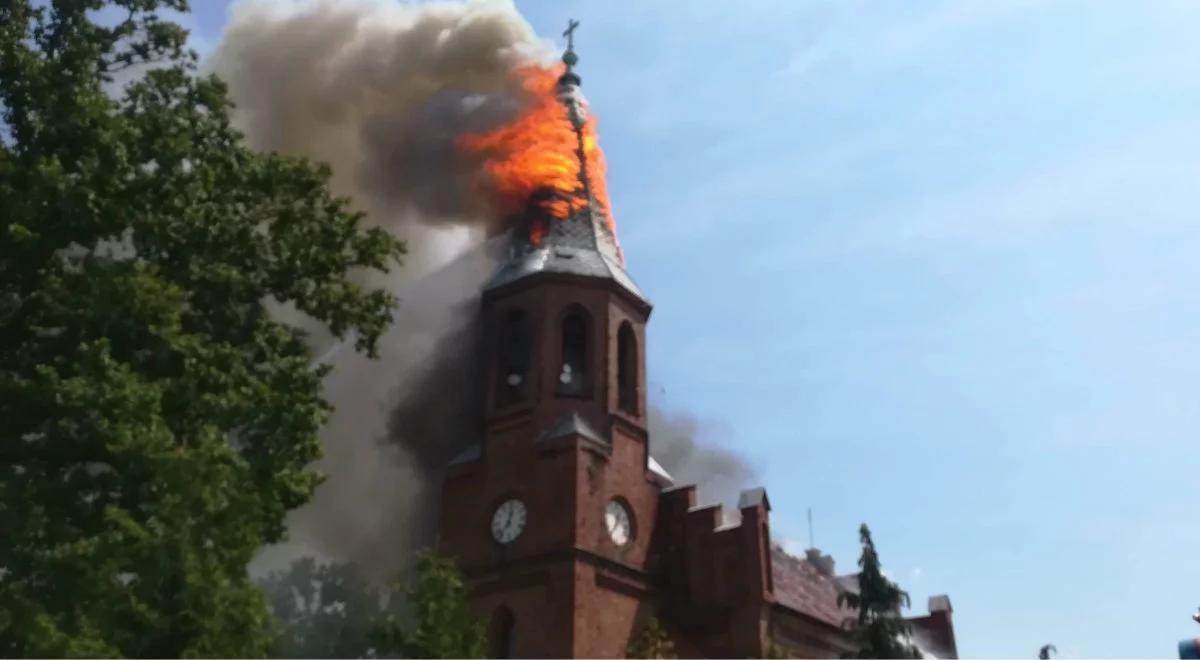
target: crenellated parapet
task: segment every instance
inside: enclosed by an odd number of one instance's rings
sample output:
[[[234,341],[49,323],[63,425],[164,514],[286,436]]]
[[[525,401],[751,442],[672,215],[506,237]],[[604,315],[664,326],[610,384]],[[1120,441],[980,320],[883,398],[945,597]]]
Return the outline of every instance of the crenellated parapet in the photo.
[[[675,622],[690,635],[702,640],[709,653],[715,656],[761,657],[764,646],[763,611],[771,602],[772,579],[769,520],[770,507],[764,488],[746,490],[740,495],[737,512],[730,516],[721,504],[697,506],[696,486],[687,485],[665,490],[660,494],[657,548],[666,585],[665,607]]]

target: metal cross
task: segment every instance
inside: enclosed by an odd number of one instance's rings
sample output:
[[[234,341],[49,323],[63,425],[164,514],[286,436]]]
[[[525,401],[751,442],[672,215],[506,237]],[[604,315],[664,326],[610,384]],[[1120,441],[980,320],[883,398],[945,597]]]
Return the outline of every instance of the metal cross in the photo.
[[[568,50],[573,50],[573,35],[575,30],[580,25],[579,21],[573,19],[569,19],[568,24],[568,28],[564,31],[563,36],[567,37],[568,41]]]

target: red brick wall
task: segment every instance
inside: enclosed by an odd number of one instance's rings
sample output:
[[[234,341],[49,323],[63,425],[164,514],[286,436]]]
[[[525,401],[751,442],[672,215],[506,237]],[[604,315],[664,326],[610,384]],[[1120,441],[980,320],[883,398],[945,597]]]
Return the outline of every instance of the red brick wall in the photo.
[[[926,650],[941,658],[957,658],[958,655],[952,622],[951,613],[943,610],[930,612],[927,616],[907,619],[919,644]]]
[[[497,609],[503,606],[512,610],[514,620],[513,657],[551,658],[573,657],[573,613],[571,605],[574,591],[573,564],[565,561],[546,566],[531,567],[504,572],[497,577],[476,583],[476,593],[473,604],[483,622],[490,622]]]
[[[594,658],[624,658],[629,643],[651,611],[651,594],[645,581],[622,571],[580,562],[576,574],[575,657]]]
[[[511,610],[516,622],[516,654],[537,657],[565,656],[622,657],[637,622],[645,618],[653,594],[644,573],[657,515],[658,487],[648,476],[645,416],[644,311],[607,288],[547,279],[533,286],[510,292],[485,302],[487,407],[481,460],[451,468],[444,483],[440,541],[443,551],[458,558],[477,589],[476,604],[488,620],[501,605]],[[495,385],[500,322],[514,306],[523,309],[530,318],[533,348],[528,400],[498,408]],[[581,307],[591,321],[588,346],[589,388],[585,397],[556,397],[555,385],[561,363],[561,319],[571,306]],[[628,319],[638,339],[639,406],[636,415],[619,412],[616,382],[618,330]],[[492,541],[489,522],[496,506],[509,497],[518,497],[527,505],[527,526],[515,541],[502,548]],[[612,444],[609,452],[581,438],[548,445],[534,443],[537,436],[568,413],[576,413]],[[605,507],[612,498],[620,498],[632,514],[635,535],[627,545],[619,547],[609,538],[604,521]],[[542,631],[527,635],[530,625]]]
[[[769,617],[769,638],[785,650],[790,657],[813,658],[840,657],[854,648],[845,632],[824,622],[808,617],[803,617],[793,611],[780,607],[776,607],[771,610]]]
[[[456,557],[467,572],[475,572],[501,561],[510,562],[572,546],[575,515],[574,487],[569,476],[574,472],[578,454],[574,450],[535,454],[529,434],[529,425],[516,427],[494,438],[482,462],[454,469],[444,482],[441,514],[440,542],[443,552]],[[503,548],[494,543],[489,526],[495,507],[510,497],[520,498],[527,506],[527,526],[517,539]]]
[[[648,310],[606,285],[545,276],[485,301],[487,402],[481,460],[451,467],[444,482],[440,538],[442,550],[458,558],[472,581],[475,605],[485,621],[504,607],[515,620],[514,653],[520,657],[623,657],[629,643],[651,616],[658,616],[676,639],[681,656],[760,657],[765,652],[772,607],[769,519],[764,498],[742,509],[743,524],[722,529],[719,508],[695,509],[694,487],[662,493],[647,469],[645,327]],[[534,344],[527,401],[498,407],[496,381],[498,324],[515,305],[527,312]],[[559,397],[554,394],[561,361],[561,321],[568,307],[578,305],[589,317],[589,388],[585,397]],[[618,338],[622,323],[629,321],[637,338],[638,404],[634,415],[618,410]],[[496,506],[511,496],[525,501],[528,513],[526,528],[514,542],[501,548],[491,539],[490,520]],[[577,414],[608,442],[605,448],[579,437],[542,445],[534,440],[570,412]],[[605,507],[616,497],[631,511],[635,534],[626,546],[616,546],[605,527]],[[810,649],[833,648],[809,631],[803,631]]]

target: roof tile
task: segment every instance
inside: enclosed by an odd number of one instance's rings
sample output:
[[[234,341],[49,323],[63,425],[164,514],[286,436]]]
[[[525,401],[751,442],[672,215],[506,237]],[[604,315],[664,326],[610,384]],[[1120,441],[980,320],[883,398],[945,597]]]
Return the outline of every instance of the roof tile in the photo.
[[[838,596],[839,590],[833,580],[825,576],[809,561],[790,555],[776,544],[772,549],[772,573],[774,597],[779,604],[832,625],[840,627],[847,618],[853,616],[853,610],[838,606]]]

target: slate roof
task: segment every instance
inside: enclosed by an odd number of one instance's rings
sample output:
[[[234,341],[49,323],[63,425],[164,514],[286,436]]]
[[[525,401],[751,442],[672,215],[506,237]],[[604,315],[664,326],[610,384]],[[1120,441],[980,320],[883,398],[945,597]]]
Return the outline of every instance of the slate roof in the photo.
[[[572,411],[556,420],[552,425],[537,436],[533,442],[538,443],[544,443],[567,437],[580,436],[601,447],[607,449],[611,449],[611,443],[598,432],[576,412]]]
[[[539,273],[555,273],[613,280],[636,298],[648,304],[648,299],[616,259],[593,248],[580,247],[553,243],[548,239],[544,239],[542,245],[535,247],[514,236],[514,247],[509,259],[500,266],[484,289],[491,290]],[[552,226],[561,224],[567,221],[551,220]]]
[[[577,153],[580,160],[580,187],[572,193],[552,193],[561,200],[563,194],[572,195],[575,208],[566,218],[554,218],[537,203],[531,202],[522,226],[514,232],[511,255],[485,286],[485,290],[491,290],[539,273],[560,273],[614,281],[639,300],[648,304],[648,300],[625,271],[610,214],[594,198],[582,143]],[[569,70],[559,80],[556,93],[580,141],[587,114],[587,105],[579,88],[580,78]],[[545,226],[539,244],[530,242],[530,228],[535,223]]]
[[[606,450],[611,450],[611,443],[576,412],[572,412],[562,417],[535,438],[535,443],[547,443],[558,439],[579,436]],[[660,488],[668,488],[674,484],[673,478],[651,455],[648,459],[648,469]],[[481,445],[477,444],[468,447],[448,462],[449,466],[471,462],[482,458]]]
[[[809,561],[791,555],[775,544],[772,548],[772,571],[773,591],[777,603],[795,611],[839,628],[847,618],[854,615],[851,609],[838,607],[839,587],[833,579],[824,575]]]
[[[655,478],[661,488],[667,488],[674,485],[674,478],[655,460],[653,456],[648,456],[648,468]]]

